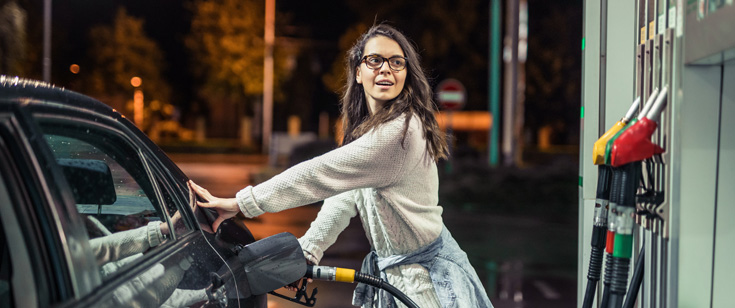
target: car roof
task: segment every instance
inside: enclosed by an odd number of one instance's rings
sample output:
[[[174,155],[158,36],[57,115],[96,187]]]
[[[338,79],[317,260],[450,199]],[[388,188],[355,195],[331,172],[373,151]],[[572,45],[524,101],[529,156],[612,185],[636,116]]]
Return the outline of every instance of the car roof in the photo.
[[[0,105],[18,105],[29,104],[38,109],[55,110],[69,110],[80,111],[106,117],[126,127],[130,133],[137,136],[139,140],[148,146],[148,147],[177,178],[186,180],[186,175],[177,168],[172,168],[176,165],[168,159],[162,159],[168,155],[153,142],[129,120],[111,107],[93,98],[61,87],[57,87],[45,82],[23,78],[0,75]]]
[[[109,106],[93,98],[64,88],[55,86],[45,82],[23,78],[0,75],[0,102],[14,104],[29,103],[34,104],[38,103],[42,105],[44,101],[52,101],[63,106],[81,108],[115,118],[122,116]],[[24,98],[33,98],[33,101],[28,101]]]

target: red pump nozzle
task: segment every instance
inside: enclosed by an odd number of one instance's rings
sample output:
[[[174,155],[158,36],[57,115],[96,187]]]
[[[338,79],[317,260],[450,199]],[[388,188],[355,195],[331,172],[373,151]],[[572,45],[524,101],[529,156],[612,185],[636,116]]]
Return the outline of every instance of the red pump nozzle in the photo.
[[[646,117],[642,117],[636,123],[626,130],[614,141],[611,153],[611,158],[610,162],[613,167],[619,167],[629,163],[643,160],[651,157],[656,154],[660,154],[664,152],[663,148],[651,142],[651,137],[657,126],[656,122]],[[666,86],[657,96],[655,105],[662,106],[662,102],[666,99],[667,91]],[[661,107],[659,107],[655,115],[654,119],[658,117]]]

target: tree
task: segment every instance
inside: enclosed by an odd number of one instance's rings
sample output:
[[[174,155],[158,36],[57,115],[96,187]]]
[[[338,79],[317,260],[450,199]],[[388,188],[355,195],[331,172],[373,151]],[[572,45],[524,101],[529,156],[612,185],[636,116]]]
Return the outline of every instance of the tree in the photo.
[[[559,1],[552,3],[539,0],[529,4],[530,34],[528,44],[529,56],[526,68],[527,85],[526,90],[526,126],[534,132],[545,127],[554,131],[554,144],[578,144],[581,77],[581,46],[582,32],[578,25],[568,21],[581,21],[581,3],[577,1]]]
[[[141,88],[145,96],[145,101],[157,100],[161,102],[168,102],[170,95],[170,86],[162,77],[162,71],[165,64],[164,57],[157,44],[146,35],[143,28],[143,20],[128,15],[124,8],[119,8],[112,25],[102,25],[91,28],[89,36],[91,44],[88,55],[92,63],[92,67],[83,84],[85,93],[99,97],[121,111],[126,111],[125,102],[132,98],[134,89],[131,83],[131,78],[136,76],[142,79]]]
[[[208,104],[211,119],[217,117],[218,126],[209,128],[217,130],[213,133],[222,137],[234,137],[233,133],[237,132],[237,121],[246,113],[250,113],[254,103],[259,99],[263,92],[264,30],[264,17],[265,7],[263,1],[249,0],[195,0],[189,4],[193,14],[190,34],[186,37],[185,42],[194,61],[192,68],[201,85],[198,90],[199,97]],[[274,51],[275,67],[274,87],[277,101],[280,86],[287,77],[291,69],[290,61],[281,61],[293,57],[297,50],[281,48],[277,45]]]
[[[345,56],[351,47],[368,28],[367,24],[361,23],[357,23],[348,28],[339,40],[339,55],[332,65],[331,70],[322,76],[322,81],[327,89],[340,95],[345,83],[346,74],[345,69]]]
[[[28,64],[26,56],[26,33],[25,29],[27,21],[27,15],[24,9],[19,6],[15,1],[8,1],[0,7],[0,74],[12,75],[25,77]]]

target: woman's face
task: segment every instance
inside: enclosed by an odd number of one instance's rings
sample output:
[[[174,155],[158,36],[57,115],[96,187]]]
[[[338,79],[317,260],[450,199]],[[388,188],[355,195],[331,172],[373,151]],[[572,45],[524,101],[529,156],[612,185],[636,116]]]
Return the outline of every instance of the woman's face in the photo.
[[[394,99],[400,94],[404,87],[408,68],[397,70],[392,69],[388,62],[383,59],[382,66],[374,69],[367,66],[366,61],[362,61],[357,68],[356,75],[356,82],[363,85],[364,92],[371,114],[373,114],[387,101]],[[370,56],[378,56],[386,59],[396,56],[405,57],[403,51],[397,42],[384,36],[379,35],[368,40],[364,48],[363,55]],[[375,57],[372,59],[379,59]]]

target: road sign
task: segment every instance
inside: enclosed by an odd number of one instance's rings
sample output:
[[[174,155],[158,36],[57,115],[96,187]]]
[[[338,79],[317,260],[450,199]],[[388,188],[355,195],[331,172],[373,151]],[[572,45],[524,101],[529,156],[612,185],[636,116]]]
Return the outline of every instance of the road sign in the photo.
[[[464,105],[466,100],[466,92],[464,87],[461,82],[455,79],[446,79],[439,83],[436,89],[437,100],[441,108],[447,110],[457,110],[461,109]]]

